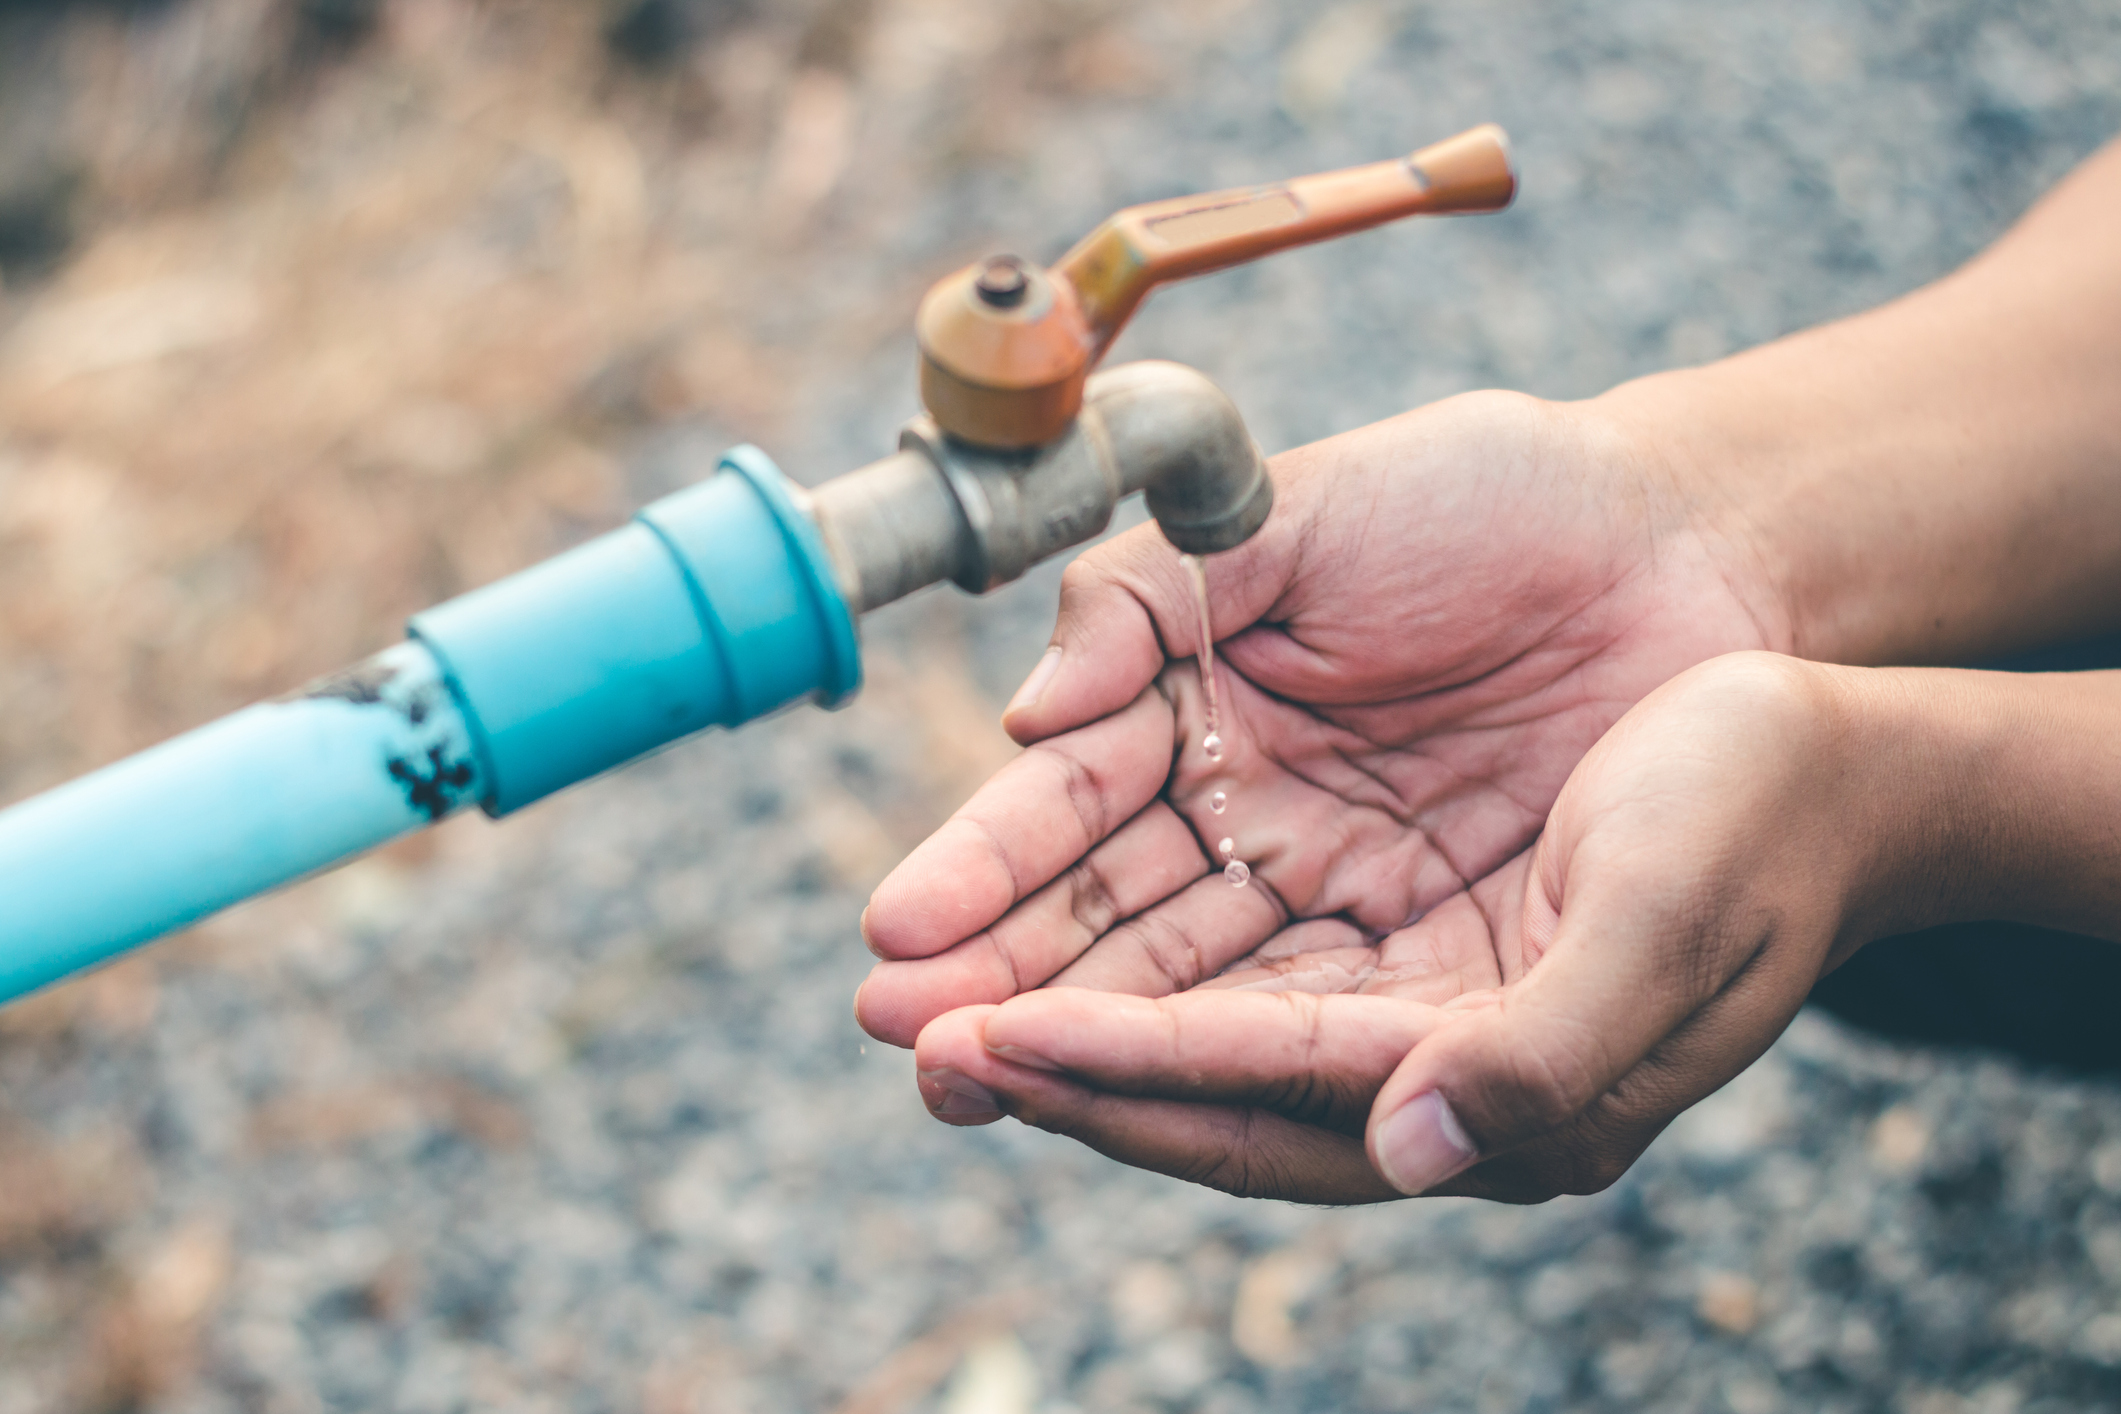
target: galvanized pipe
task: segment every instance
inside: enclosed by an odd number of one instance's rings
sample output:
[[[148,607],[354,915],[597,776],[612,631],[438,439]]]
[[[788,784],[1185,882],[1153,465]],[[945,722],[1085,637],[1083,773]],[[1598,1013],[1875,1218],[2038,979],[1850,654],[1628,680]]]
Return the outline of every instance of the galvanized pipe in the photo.
[[[1271,510],[1273,495],[1264,463],[1237,410],[1210,379],[1183,365],[1149,360],[1092,375],[1081,411],[1064,436],[1042,447],[1021,451],[988,450],[949,437],[925,416],[907,424],[898,454],[829,482],[811,493],[811,510],[840,569],[842,589],[860,613],[947,579],[976,594],[1014,580],[1032,565],[1102,532],[1122,498],[1140,490],[1167,538],[1182,551],[1199,554],[1229,549],[1252,536]]]

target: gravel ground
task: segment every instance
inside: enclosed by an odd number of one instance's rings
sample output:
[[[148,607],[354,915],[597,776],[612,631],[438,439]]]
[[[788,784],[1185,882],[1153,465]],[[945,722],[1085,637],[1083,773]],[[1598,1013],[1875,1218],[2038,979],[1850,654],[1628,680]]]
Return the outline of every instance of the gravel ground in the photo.
[[[1755,1069],[1680,1121],[1611,1192],[1522,1210],[1448,1201],[1337,1212],[1239,1201],[1132,1172],[1015,1125],[954,1132],[923,1115],[904,1055],[863,1041],[847,1005],[866,964],[854,924],[869,887],[1009,750],[992,718],[1044,642],[1056,569],[979,603],[932,591],[868,624],[869,691],[842,713],[799,712],[682,747],[497,826],[475,819],[267,901],[8,1015],[0,1041],[0,1411],[598,1410],[1021,1414],[1079,1411],[1730,1410],[2056,1411],[2121,1407],[2121,1093],[1976,1056],[1899,1052],[1807,1015]],[[692,64],[769,68],[754,164],[648,165],[651,206],[701,252],[724,238],[702,212],[755,192],[784,233],[716,289],[743,356],[706,361],[714,388],[772,382],[771,397],[658,400],[652,360],[610,357],[577,396],[617,410],[585,423],[622,500],[664,487],[733,435],[756,435],[810,479],[878,454],[912,404],[911,299],[936,271],[994,245],[1048,256],[1118,203],[1378,157],[1491,118],[1517,139],[1525,195],[1506,217],[1380,231],[1157,296],[1119,352],[1185,359],[1220,380],[1275,449],[1478,385],[1569,397],[1869,305],[1952,268],[2121,123],[2121,14],[2101,3],[1340,5],[1204,0],[1161,8],[883,1],[811,15],[795,41],[713,4],[645,7],[702,46]],[[18,636],[0,710],[55,713],[75,660]],[[0,765],[27,783],[96,752],[56,726]],[[803,189],[771,155],[805,142],[843,154],[823,191]],[[30,328],[57,276],[14,274],[7,318]],[[0,505],[43,443],[0,440]],[[342,93],[395,63],[387,44],[343,60]],[[236,672],[163,709],[182,719],[245,684]],[[740,110],[703,143],[748,141]],[[659,350],[643,322],[611,348]]]

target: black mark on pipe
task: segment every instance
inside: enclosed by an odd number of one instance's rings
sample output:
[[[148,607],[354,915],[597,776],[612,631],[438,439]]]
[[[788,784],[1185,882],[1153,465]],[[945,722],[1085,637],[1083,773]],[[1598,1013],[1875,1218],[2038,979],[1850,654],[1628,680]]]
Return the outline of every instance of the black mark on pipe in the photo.
[[[400,670],[395,666],[380,664],[372,660],[315,681],[281,701],[293,701],[328,699],[339,699],[357,706],[377,705],[384,702],[383,688],[396,678]]]
[[[473,782],[476,773],[471,764],[465,761],[445,762],[445,747],[428,747],[426,769],[416,762],[400,757],[389,759],[388,774],[405,788],[409,805],[415,810],[426,812],[431,821],[440,821],[461,802],[462,794]]]
[[[286,702],[340,700],[355,706],[388,706],[399,712],[412,727],[422,726],[433,712],[435,693],[431,687],[422,686],[407,694],[402,702],[393,702],[383,690],[400,675],[400,668],[371,660],[318,680],[279,701]]]

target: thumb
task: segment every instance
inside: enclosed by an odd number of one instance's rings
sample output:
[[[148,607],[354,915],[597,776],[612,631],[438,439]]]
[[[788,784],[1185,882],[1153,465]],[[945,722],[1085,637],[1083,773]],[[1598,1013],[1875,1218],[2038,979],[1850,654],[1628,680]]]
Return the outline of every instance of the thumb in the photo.
[[[1468,1011],[1409,1051],[1372,1105],[1365,1141],[1372,1162],[1392,1186],[1407,1194],[1428,1192],[1471,1167],[1581,1121],[1603,1103],[1641,1063],[1746,967],[1745,949],[1725,946],[1714,923],[1702,930],[1700,908],[1654,886],[1623,884],[1573,898],[1553,929],[1553,943],[1521,979],[1493,995],[1492,1005]],[[1626,1161],[1615,1168],[1594,1161],[1588,1175],[1572,1173],[1564,1186],[1595,1190],[1618,1176]],[[1541,912],[1551,919],[1536,866],[1526,902],[1527,922],[1536,932]],[[1674,1097],[1672,1113],[1697,1097]]]
[[[1019,744],[1027,745],[1092,722],[1129,705],[1153,682],[1168,660],[1197,656],[1201,643],[1200,617],[1193,580],[1175,549],[1153,522],[1130,530],[1080,555],[1063,574],[1057,622],[1049,648],[1004,711],[1002,725]],[[1289,559],[1288,518],[1279,499],[1265,526],[1242,546],[1202,558],[1214,639],[1223,639],[1256,621],[1281,595]]]

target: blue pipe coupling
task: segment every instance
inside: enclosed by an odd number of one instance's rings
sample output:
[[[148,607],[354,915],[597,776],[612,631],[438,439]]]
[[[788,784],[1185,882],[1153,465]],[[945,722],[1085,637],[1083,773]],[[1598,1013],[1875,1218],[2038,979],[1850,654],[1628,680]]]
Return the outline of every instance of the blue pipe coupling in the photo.
[[[707,727],[737,725],[807,697],[835,705],[859,689],[860,661],[854,622],[816,526],[797,502],[798,493],[762,451],[745,445],[726,453],[714,477],[648,506],[627,526],[495,584],[414,616],[411,635],[435,655],[465,712],[487,782],[484,808],[497,817]]]

